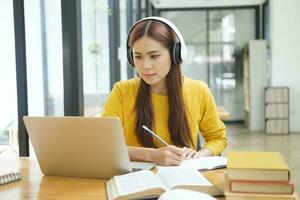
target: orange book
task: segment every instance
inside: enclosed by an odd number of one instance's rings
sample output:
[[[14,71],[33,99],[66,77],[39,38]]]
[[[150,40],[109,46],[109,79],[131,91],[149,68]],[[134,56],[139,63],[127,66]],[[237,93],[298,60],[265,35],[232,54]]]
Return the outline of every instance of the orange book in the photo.
[[[239,152],[229,152],[228,157],[228,161],[227,165],[228,171],[228,176],[229,180],[258,181],[265,181],[284,182],[288,183],[290,179],[290,170],[287,164],[279,152],[259,152],[251,151],[253,152],[245,151],[241,151]]]
[[[284,182],[266,181],[249,181],[233,180],[229,180],[229,188],[230,192],[239,193],[247,193],[266,194],[293,194],[294,192],[294,188],[293,184]]]
[[[251,193],[241,192],[239,193],[231,192],[229,186],[228,174],[226,175],[225,176],[224,189],[225,189],[224,193],[226,197],[226,199],[233,200],[299,200],[299,197],[295,190],[292,194],[269,194]]]

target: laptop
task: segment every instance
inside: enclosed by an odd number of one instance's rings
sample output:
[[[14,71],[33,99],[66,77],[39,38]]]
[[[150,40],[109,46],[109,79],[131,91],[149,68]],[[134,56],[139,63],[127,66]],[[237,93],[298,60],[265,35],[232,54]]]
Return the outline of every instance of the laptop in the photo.
[[[23,118],[26,127],[38,161],[43,174],[47,175],[58,176],[80,177],[91,178],[99,178],[108,179],[116,175],[127,173],[132,171],[126,144],[124,139],[122,126],[118,118],[102,117],[98,118],[90,117],[30,117],[26,116]]]

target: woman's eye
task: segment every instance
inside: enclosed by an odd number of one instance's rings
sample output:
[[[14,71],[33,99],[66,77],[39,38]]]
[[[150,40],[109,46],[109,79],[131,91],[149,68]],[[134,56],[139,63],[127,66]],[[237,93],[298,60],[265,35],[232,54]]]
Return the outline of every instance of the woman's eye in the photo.
[[[155,59],[159,57],[159,55],[151,55],[151,58]]]
[[[138,60],[139,59],[141,59],[141,56],[135,55],[134,58]]]

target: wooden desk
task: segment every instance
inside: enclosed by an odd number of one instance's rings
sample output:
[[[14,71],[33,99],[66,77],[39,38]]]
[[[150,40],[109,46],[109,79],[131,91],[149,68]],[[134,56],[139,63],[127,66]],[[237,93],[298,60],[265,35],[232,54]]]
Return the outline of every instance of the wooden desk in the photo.
[[[105,180],[96,179],[74,178],[63,177],[45,176],[41,173],[38,163],[35,159],[31,158],[2,159],[0,157],[0,168],[5,167],[16,167],[20,169],[24,178],[20,181],[0,186],[0,199],[12,199],[16,200],[23,199],[49,199],[53,200],[60,199],[64,200],[68,199],[77,200],[75,199],[94,200],[92,199],[99,200],[106,199]],[[224,170],[215,170],[217,171],[205,172],[206,177],[210,179],[214,183],[218,186],[223,184],[224,178]],[[222,197],[218,200],[225,200],[225,197]]]

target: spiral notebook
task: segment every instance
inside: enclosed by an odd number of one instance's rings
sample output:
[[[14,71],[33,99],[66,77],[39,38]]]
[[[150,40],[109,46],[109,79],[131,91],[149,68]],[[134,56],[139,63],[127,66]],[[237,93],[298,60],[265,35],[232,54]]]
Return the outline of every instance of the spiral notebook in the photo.
[[[4,184],[5,184],[19,180],[23,179],[22,178],[22,175],[20,171],[18,170],[6,170],[4,171],[0,170],[0,186]]]

